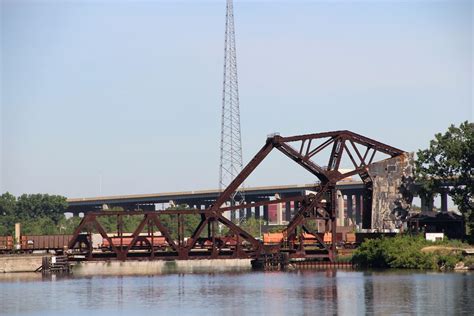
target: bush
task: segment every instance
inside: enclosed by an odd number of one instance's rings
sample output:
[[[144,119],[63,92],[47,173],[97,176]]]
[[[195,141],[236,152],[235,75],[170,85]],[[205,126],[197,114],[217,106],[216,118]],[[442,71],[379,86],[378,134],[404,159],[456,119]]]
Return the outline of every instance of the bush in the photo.
[[[462,260],[465,266],[470,267],[474,267],[474,256],[466,256],[468,257],[464,257]]]
[[[416,269],[453,269],[457,262],[461,261],[460,253],[446,248],[430,252],[421,250],[428,246],[442,246],[459,248],[465,246],[461,242],[455,241],[442,241],[434,243],[427,241],[421,237],[416,237],[405,235],[399,235],[392,238],[384,238],[365,241],[355,252],[353,258],[353,263],[361,267],[378,268],[393,268]]]

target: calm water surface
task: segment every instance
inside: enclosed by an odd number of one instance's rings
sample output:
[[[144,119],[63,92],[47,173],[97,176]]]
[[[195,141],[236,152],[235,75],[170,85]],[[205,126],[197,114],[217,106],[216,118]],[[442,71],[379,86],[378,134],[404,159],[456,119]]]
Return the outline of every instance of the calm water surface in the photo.
[[[474,273],[433,273],[397,271],[383,272],[327,271],[296,271],[292,272],[260,272],[201,274],[182,274],[151,276],[126,276],[77,278],[42,277],[37,275],[18,275],[10,274],[0,275],[0,315],[187,315],[302,315],[319,314],[362,315],[366,314],[385,315],[415,314],[420,315],[474,315]]]

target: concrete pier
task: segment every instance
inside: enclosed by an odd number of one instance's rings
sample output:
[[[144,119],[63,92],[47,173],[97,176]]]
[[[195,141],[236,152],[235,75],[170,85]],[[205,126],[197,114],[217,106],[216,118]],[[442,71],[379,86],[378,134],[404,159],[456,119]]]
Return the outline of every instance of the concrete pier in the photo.
[[[26,272],[33,272],[37,269],[42,265],[42,258],[48,254],[37,254],[39,255],[31,254],[26,255],[4,255],[0,256],[0,273]]]
[[[131,261],[83,262],[77,264],[72,267],[72,273],[75,275],[148,275],[174,273],[192,273],[215,272],[246,271],[251,270],[251,266],[250,259],[216,259],[212,260],[205,259],[201,260],[180,260],[164,261],[160,260],[148,261]]]

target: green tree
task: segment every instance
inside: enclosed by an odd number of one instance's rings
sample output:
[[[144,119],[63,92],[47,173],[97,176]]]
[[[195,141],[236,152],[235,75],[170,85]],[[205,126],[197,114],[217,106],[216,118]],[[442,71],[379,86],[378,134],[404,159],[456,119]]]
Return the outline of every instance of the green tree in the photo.
[[[42,216],[44,217],[30,218],[22,221],[21,224],[22,224],[21,233],[23,235],[48,235],[59,234],[58,228],[56,224],[53,219],[49,218],[50,217]]]
[[[396,237],[365,240],[353,254],[352,261],[360,267],[385,268],[427,269],[453,269],[456,264],[463,259],[459,250],[468,245],[455,241],[443,240],[434,243],[426,240],[421,236],[397,235]],[[439,246],[433,251],[428,251],[429,246]]]
[[[465,121],[458,127],[451,125],[444,134],[440,133],[436,134],[428,149],[418,151],[416,163],[416,180],[421,186],[421,193],[432,193],[444,183],[449,183],[448,193],[458,207],[459,211],[464,215],[472,234],[474,230],[474,204],[473,200],[474,184],[473,178],[474,162],[474,123]]]
[[[16,207],[16,197],[11,194],[7,192],[0,196],[0,216],[3,216],[14,215]]]
[[[265,223],[263,219],[257,219],[252,217],[244,220],[240,225],[240,227],[251,235],[255,237],[261,237],[261,227],[265,225]]]
[[[58,233],[63,234],[72,234],[79,225],[82,219],[83,218],[81,218],[77,216],[75,217],[71,217],[67,218],[65,217],[59,221],[58,226],[57,224],[58,229]]]
[[[168,214],[163,214],[159,216],[161,223],[168,229],[173,239],[178,239],[178,216],[173,214],[174,215]],[[201,215],[197,214],[183,214],[184,233],[185,237],[190,237],[199,224],[201,220]],[[180,204],[172,207],[167,208],[167,210],[183,210],[190,209],[188,205],[184,204]],[[208,233],[205,228],[200,235],[203,236]]]
[[[474,226],[473,197],[474,189],[473,174],[474,166],[474,124],[467,121],[457,127],[452,124],[444,134],[440,133],[436,134],[428,149],[418,151],[415,170],[416,180],[421,186],[422,193],[426,192],[432,193],[444,183],[450,184],[448,193],[458,207],[459,211],[464,215],[472,233]]]
[[[64,217],[64,213],[67,209],[67,202],[65,197],[60,196],[56,195],[40,194],[23,194],[17,199],[16,212],[17,217],[21,219],[32,219],[45,217],[49,218],[56,224]]]
[[[56,234],[61,233],[59,224],[65,220],[64,212],[67,210],[67,205],[66,198],[61,196],[44,194],[24,194],[18,198],[7,192],[0,196],[0,235],[12,235],[14,232],[14,225],[19,221],[22,225],[22,234]]]
[[[16,203],[16,197],[11,194],[7,192],[0,196],[0,236],[8,235],[12,235],[14,230],[15,219]]]

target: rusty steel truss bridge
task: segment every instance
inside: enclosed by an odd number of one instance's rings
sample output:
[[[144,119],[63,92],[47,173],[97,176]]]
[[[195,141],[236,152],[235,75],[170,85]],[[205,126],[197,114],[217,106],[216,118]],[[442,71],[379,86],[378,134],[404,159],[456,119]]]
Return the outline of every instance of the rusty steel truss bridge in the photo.
[[[301,259],[335,261],[337,256],[336,241],[336,183],[348,177],[359,175],[365,187],[364,203],[371,206],[373,181],[368,171],[371,165],[386,159],[405,155],[404,151],[349,131],[334,131],[286,137],[278,135],[269,136],[263,146],[237,176],[207,209],[179,209],[156,211],[103,211],[86,213],[74,233],[68,248],[84,260],[169,260],[246,258],[255,259],[271,256],[283,256],[290,259],[303,258]],[[286,198],[233,205],[228,203],[241,185],[275,148],[313,175],[319,183],[314,188],[314,193],[304,196]],[[282,232],[283,238],[281,242],[274,244],[264,244],[225,216],[223,212],[291,201],[298,201],[298,209]],[[313,231],[311,222],[317,220],[325,222],[325,232],[332,234],[332,243],[325,243],[319,235]],[[107,245],[99,251],[92,249],[91,232],[99,233]],[[139,218],[131,234],[124,232],[124,220],[131,217]],[[199,216],[200,220],[195,227],[185,227],[185,217],[190,215]],[[106,231],[103,224],[103,218],[116,223],[117,231],[113,233]],[[353,165],[350,170],[340,168],[342,159]],[[312,243],[302,242],[305,235],[314,236]],[[315,163],[316,158],[320,161],[327,161],[326,167]],[[185,229],[191,228],[192,234],[185,236]],[[171,217],[173,225],[168,224]],[[163,220],[167,215],[168,223]],[[225,234],[221,232],[224,226]]]

